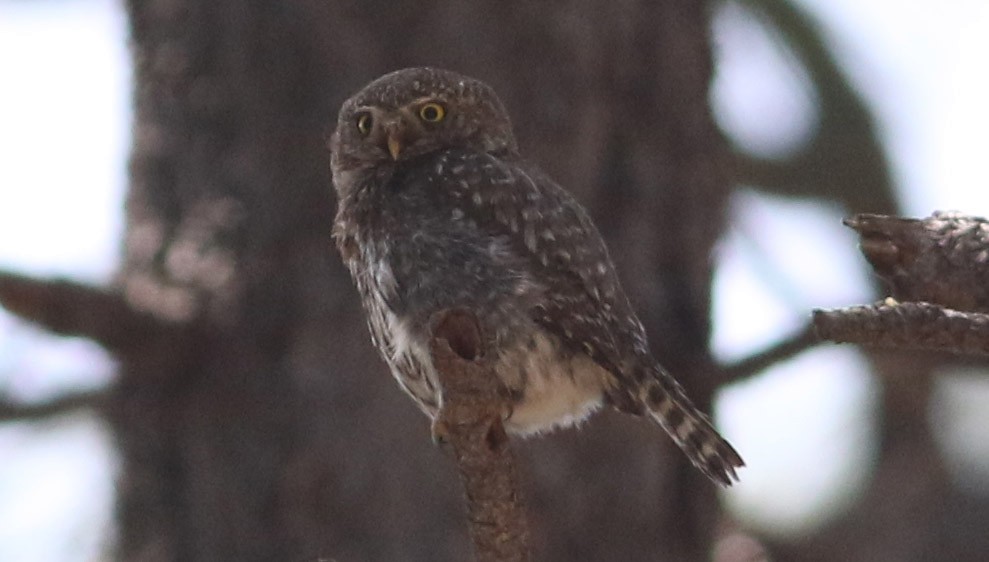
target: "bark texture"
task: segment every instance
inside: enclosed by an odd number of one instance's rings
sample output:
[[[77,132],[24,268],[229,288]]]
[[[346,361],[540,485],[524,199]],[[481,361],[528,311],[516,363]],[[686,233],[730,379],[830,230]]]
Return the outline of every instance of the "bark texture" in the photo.
[[[433,332],[432,353],[442,389],[443,403],[432,426],[434,442],[450,444],[461,477],[467,505],[467,521],[477,562],[525,562],[530,560],[528,518],[522,497],[521,484],[514,454],[502,423],[505,412],[510,407],[489,359],[494,351],[485,352],[479,326],[473,313],[463,310],[450,310],[440,314]]]

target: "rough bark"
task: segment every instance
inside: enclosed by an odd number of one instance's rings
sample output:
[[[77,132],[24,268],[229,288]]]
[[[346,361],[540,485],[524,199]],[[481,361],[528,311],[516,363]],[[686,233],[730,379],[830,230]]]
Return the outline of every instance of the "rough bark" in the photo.
[[[818,310],[814,312],[814,321],[819,337],[839,343],[853,343],[868,346],[898,349],[933,350],[964,354],[989,355],[989,315],[956,311],[927,303],[900,303],[891,301],[869,306],[860,306],[829,310]]]
[[[432,353],[444,398],[442,406],[433,422],[432,430],[434,442],[450,444],[461,478],[467,504],[467,520],[477,562],[524,562],[530,560],[528,519],[522,499],[522,488],[515,457],[502,423],[505,412],[510,407],[490,361],[494,350],[483,350],[483,341],[476,318],[469,310],[451,310],[440,314],[433,331]]]
[[[982,218],[947,212],[936,212],[926,219],[915,219],[869,214],[860,214],[846,220],[845,224],[860,234],[860,249],[876,273],[888,283],[892,296],[901,301],[924,301],[967,312],[989,312],[989,222]]]

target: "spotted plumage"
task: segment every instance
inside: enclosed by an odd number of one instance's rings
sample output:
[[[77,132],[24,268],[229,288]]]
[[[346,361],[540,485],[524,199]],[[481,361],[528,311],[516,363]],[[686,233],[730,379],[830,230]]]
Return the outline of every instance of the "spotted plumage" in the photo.
[[[418,68],[398,71],[377,79],[344,103],[331,143],[333,180],[340,201],[333,235],[363,299],[373,340],[401,386],[433,418],[443,401],[429,351],[431,321],[440,310],[467,308],[478,318],[487,349],[495,353],[494,371],[514,403],[504,425],[512,434],[534,434],[578,422],[605,403],[634,414],[647,414],[662,426],[699,469],[719,483],[730,484],[743,461],[685,395],[681,387],[650,355],[644,330],[622,290],[604,243],[585,210],[569,194],[519,155],[508,116],[494,92],[486,84],[448,71]]]

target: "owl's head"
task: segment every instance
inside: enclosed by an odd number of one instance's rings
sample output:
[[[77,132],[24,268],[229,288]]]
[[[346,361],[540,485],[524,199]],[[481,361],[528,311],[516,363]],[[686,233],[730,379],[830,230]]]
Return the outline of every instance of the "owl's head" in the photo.
[[[514,153],[517,149],[509,118],[501,102],[491,88],[482,82],[450,71],[428,68],[409,68],[387,74],[373,81],[345,102],[339,113],[337,128],[331,140],[335,175],[339,168],[353,170],[412,159],[432,152],[449,148],[466,148],[495,154]]]

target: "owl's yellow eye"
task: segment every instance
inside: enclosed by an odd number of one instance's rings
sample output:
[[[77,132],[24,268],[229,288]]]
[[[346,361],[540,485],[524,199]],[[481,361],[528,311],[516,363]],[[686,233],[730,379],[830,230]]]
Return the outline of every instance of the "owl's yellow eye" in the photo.
[[[372,128],[373,124],[373,119],[370,113],[365,112],[360,114],[357,120],[357,126],[358,130],[362,135],[367,136],[370,132]]]
[[[445,116],[445,110],[443,106],[434,102],[430,102],[421,106],[419,110],[419,115],[421,119],[427,122],[434,123],[440,122]]]

